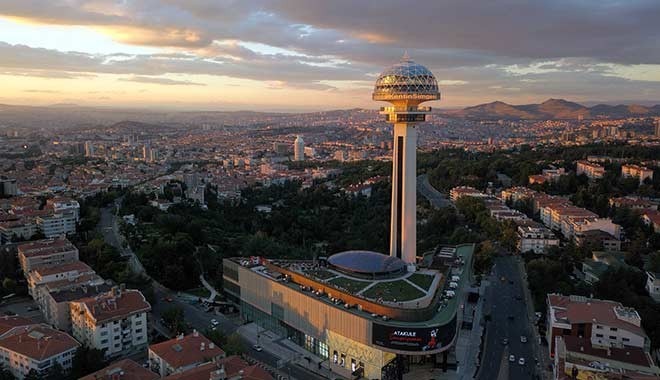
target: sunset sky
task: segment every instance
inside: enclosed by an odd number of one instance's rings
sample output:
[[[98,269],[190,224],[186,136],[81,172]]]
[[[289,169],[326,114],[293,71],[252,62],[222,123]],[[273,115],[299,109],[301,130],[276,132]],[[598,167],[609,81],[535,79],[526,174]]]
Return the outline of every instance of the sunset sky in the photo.
[[[385,67],[398,61],[406,49],[413,60],[430,68],[438,79],[444,99],[436,107],[457,107],[499,100],[515,103],[537,102],[552,97],[582,102],[623,102],[660,103],[660,1],[656,0],[433,0],[421,1],[399,0],[366,1],[344,0],[143,0],[67,0],[0,0],[0,103],[42,105],[67,102],[82,105],[217,110],[311,110],[378,106],[369,98],[374,80]]]

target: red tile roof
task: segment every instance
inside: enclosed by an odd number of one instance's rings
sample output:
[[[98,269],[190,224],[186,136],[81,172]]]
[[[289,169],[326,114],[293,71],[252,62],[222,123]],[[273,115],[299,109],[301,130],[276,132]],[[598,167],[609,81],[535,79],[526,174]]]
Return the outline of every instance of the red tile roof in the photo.
[[[55,267],[37,268],[32,271],[43,277],[44,276],[61,273],[70,272],[74,271],[87,273],[88,272],[93,272],[93,269],[83,262],[81,261],[74,261],[74,262],[62,264]]]
[[[3,335],[12,329],[17,327],[33,325],[35,323],[30,319],[19,316],[2,316],[0,319],[0,336]]]
[[[22,254],[26,257],[32,257],[43,256],[61,252],[73,251],[78,249],[73,244],[66,239],[45,239],[32,242],[21,244],[17,247],[19,254]]]
[[[213,358],[220,356],[224,356],[225,352],[219,347],[215,345],[206,337],[195,332],[181,338],[176,338],[150,346],[148,349],[161,358],[173,368],[178,368],[187,366],[192,364],[208,362]],[[202,350],[202,344],[205,349]]]
[[[232,356],[222,359],[196,367],[190,370],[165,377],[166,380],[209,380],[210,374],[223,368],[228,378],[238,375],[242,369],[243,373],[242,380],[273,380],[273,378],[269,373],[255,365],[251,366],[237,356]]]
[[[84,298],[78,301],[85,305],[89,314],[95,319],[97,323],[101,323],[118,318],[122,318],[129,315],[140,312],[147,312],[152,308],[139,290],[123,290],[119,296],[115,296],[112,291],[106,293],[96,297],[92,297]]]
[[[4,338],[0,339],[0,346],[6,349],[23,355],[33,359],[39,361],[55,356],[76,348],[81,346],[76,340],[67,334],[43,325],[32,325],[18,330]]]
[[[124,359],[111,364],[104,368],[98,371],[78,379],[81,380],[155,380],[159,378],[159,375],[149,370],[144,368],[132,360],[128,359]]]
[[[591,299],[585,298],[579,301],[568,296],[549,294],[548,298],[550,305],[555,311],[555,315],[557,319],[566,319],[570,324],[583,323],[596,323],[612,327],[616,327],[630,331],[641,336],[647,336],[641,327],[618,318],[615,312],[615,307],[623,307],[622,303],[606,300]]]

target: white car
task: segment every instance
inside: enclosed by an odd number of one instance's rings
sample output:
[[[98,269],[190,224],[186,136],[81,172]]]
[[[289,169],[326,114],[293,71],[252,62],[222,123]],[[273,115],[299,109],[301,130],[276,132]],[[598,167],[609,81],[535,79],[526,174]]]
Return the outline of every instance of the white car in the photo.
[[[214,326],[215,326],[219,325],[219,323],[216,319],[212,319],[211,321],[211,325]]]
[[[527,343],[527,337],[525,336],[521,336],[520,339],[521,343]]]
[[[525,359],[521,357],[518,362],[519,365],[525,365]]]
[[[260,352],[264,349],[259,345],[256,345],[256,343],[253,347],[254,350],[258,352]]]
[[[511,362],[515,362],[515,357],[514,355],[510,355],[509,357],[509,361]]]

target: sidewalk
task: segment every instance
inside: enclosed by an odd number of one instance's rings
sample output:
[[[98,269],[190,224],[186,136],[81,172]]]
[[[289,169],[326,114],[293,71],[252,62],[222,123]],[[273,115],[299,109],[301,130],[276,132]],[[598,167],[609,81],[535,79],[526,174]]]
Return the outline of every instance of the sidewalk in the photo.
[[[333,372],[327,367],[327,362],[318,357],[287,339],[279,336],[272,332],[264,329],[254,323],[250,323],[245,325],[240,326],[237,331],[240,335],[252,344],[258,344],[268,353],[278,358],[278,367],[283,367],[290,363],[295,364],[311,372],[328,379],[345,379]],[[319,369],[319,363],[321,364]]]

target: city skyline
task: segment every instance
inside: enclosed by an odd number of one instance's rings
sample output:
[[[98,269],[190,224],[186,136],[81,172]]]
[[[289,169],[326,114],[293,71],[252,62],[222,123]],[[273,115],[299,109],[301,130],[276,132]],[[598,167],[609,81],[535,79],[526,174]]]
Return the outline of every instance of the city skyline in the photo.
[[[10,104],[45,105],[68,102],[86,106],[166,108],[190,110],[234,110],[238,109],[292,111],[362,107],[373,108],[367,97],[381,68],[396,62],[405,50],[435,73],[446,95],[442,107],[455,108],[498,100],[519,104],[540,102],[548,98],[564,98],[579,102],[636,102],[647,104],[660,100],[660,57],[655,47],[660,31],[655,24],[660,5],[653,1],[606,2],[539,2],[533,5],[518,1],[466,4],[456,1],[416,3],[417,12],[407,12],[409,5],[402,1],[376,5],[368,4],[309,2],[302,4],[292,0],[273,3],[251,2],[187,2],[183,5],[160,1],[115,3],[103,1],[3,3],[0,12],[0,76],[5,86],[0,102]],[[396,24],[388,20],[390,13],[399,15]]]

